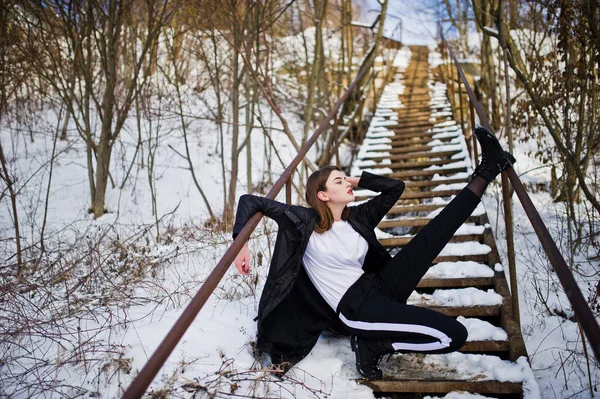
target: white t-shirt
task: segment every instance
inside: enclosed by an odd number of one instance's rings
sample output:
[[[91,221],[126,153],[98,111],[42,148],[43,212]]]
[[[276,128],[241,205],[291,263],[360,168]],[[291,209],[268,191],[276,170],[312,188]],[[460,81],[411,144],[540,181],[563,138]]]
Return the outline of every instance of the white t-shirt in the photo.
[[[363,273],[362,267],[368,248],[368,243],[360,234],[355,231],[347,221],[335,221],[331,229],[321,234],[313,232],[310,238],[305,252],[303,256],[303,263],[309,277],[316,288],[329,305],[336,310],[340,300],[351,285],[355,283]]]

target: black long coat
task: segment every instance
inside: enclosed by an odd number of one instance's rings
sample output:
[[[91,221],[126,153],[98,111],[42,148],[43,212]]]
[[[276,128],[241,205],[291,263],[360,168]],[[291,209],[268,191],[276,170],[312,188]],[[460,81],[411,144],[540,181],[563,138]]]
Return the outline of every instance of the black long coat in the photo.
[[[257,211],[272,219],[278,224],[278,232],[269,272],[259,304],[257,319],[258,325],[257,346],[259,350],[270,354],[274,363],[284,363],[295,364],[309,353],[323,330],[333,325],[337,320],[336,313],[324,300],[310,281],[302,265],[302,258],[318,217],[315,209],[289,205],[262,197],[247,194],[240,196],[233,233],[235,239],[245,224]],[[358,186],[381,194],[360,205],[349,207],[350,213],[347,221],[367,242],[369,247],[363,266],[364,272],[374,272],[380,269],[391,257],[375,236],[374,229],[399,198],[405,187],[404,182],[363,171]]]

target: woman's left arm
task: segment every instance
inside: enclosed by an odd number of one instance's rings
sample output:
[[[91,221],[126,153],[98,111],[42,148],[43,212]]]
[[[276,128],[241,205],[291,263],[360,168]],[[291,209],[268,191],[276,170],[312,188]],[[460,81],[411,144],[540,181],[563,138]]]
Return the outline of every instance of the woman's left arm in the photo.
[[[386,214],[395,204],[405,189],[405,184],[403,181],[374,174],[367,172],[363,172],[360,178],[353,178],[358,179],[357,183],[358,187],[377,192],[380,192],[380,194],[366,202],[355,207],[354,212],[365,217],[371,227],[376,227]]]

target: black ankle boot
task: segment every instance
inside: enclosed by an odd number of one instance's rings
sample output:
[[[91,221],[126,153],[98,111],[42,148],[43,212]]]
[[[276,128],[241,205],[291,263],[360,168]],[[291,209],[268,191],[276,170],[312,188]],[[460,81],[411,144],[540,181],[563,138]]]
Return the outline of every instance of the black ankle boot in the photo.
[[[500,144],[494,134],[482,126],[478,126],[474,129],[474,133],[481,147],[482,153],[482,157],[481,161],[473,173],[472,177],[479,176],[485,178],[488,182],[492,182],[498,174],[510,167],[516,162],[515,158],[508,152],[503,150]]]
[[[393,348],[389,342],[377,339],[363,339],[353,335],[351,337],[351,346],[355,355],[357,371],[365,378],[371,380],[381,379],[383,375],[381,370],[378,365],[384,355],[394,352]]]

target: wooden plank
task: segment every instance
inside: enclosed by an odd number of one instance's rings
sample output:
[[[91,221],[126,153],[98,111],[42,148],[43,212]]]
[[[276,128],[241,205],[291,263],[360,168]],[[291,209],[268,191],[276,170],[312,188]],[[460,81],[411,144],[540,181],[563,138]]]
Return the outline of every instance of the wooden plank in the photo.
[[[410,199],[436,198],[439,197],[448,197],[453,195],[457,195],[461,190],[438,190],[434,191],[410,192],[404,192],[401,198],[405,200]]]
[[[417,116],[423,116],[430,117],[431,113],[431,108],[429,107],[424,107],[420,108],[416,107],[412,107],[410,108],[403,108],[395,109],[396,112],[400,118],[406,117]]]
[[[396,160],[407,159],[430,158],[440,158],[451,157],[462,152],[462,150],[458,149],[457,150],[441,151],[434,151],[436,152],[429,151],[413,152],[406,154],[401,154],[387,156],[391,161]]]
[[[414,145],[410,146],[398,147],[394,147],[390,150],[386,150],[391,154],[406,154],[418,151],[429,151],[433,148],[432,147],[428,145]]]
[[[406,124],[408,124],[420,122],[429,122],[432,117],[429,113],[421,113],[423,114],[403,115],[401,118],[398,114],[398,120],[400,125],[402,126]]]
[[[394,206],[388,213],[388,215],[392,215],[404,213],[423,212],[431,212],[435,210],[447,206],[444,204],[418,204],[414,205],[404,205]]]
[[[467,183],[470,181],[468,176],[463,178],[450,178],[442,180],[438,180],[408,181],[405,182],[406,188],[421,187],[431,187],[438,186],[444,184]]]
[[[380,243],[385,247],[403,246],[407,244],[411,241],[414,236],[407,237],[403,237],[385,238],[379,239]],[[479,242],[483,240],[483,234],[467,234],[463,235],[455,235],[448,241],[452,243],[461,242],[467,242],[472,241]]]
[[[451,151],[438,151],[434,152],[428,151],[420,151],[394,155],[383,154],[370,156],[360,159],[368,159],[376,161],[381,160],[388,160],[392,161],[397,160],[406,160],[426,158],[444,158],[451,157],[456,154],[461,153],[462,150],[455,150]]]
[[[481,263],[486,263],[488,255],[476,255],[468,254],[466,255],[448,255],[440,256],[436,257],[432,263],[433,264],[444,262],[470,261]]]
[[[509,352],[509,340],[506,341],[474,341],[466,342],[464,346],[460,350],[460,352],[478,353],[495,352]]]
[[[418,191],[420,192],[410,191],[404,192],[401,197],[401,200],[419,199],[430,198],[444,197],[448,197],[452,195],[456,195],[462,190],[439,190],[435,191]],[[361,195],[355,197],[355,201],[361,201],[373,198],[368,196],[359,196]]]
[[[415,392],[430,393],[446,393],[454,391],[463,391],[482,394],[511,394],[518,395],[523,393],[522,383],[491,381],[462,381],[458,380],[454,381],[446,381],[424,380],[420,381],[414,380],[405,380],[389,379],[385,379],[372,381],[368,380],[358,380],[357,382],[370,388],[376,392],[386,392],[390,393],[395,392],[406,392],[411,393]]]
[[[399,162],[387,164],[378,164],[370,166],[368,168],[380,169],[384,168],[397,169],[412,169],[425,168],[431,166],[439,166],[457,162],[461,160],[445,159],[438,160],[429,161],[409,162]]]
[[[400,227],[409,227],[424,226],[430,222],[434,218],[422,217],[412,217],[410,218],[406,218],[394,220],[383,220],[379,223],[377,227],[381,229]],[[477,221],[477,217],[470,216],[466,222],[472,223]]]
[[[392,143],[398,140],[404,140],[410,138],[432,137],[433,136],[442,133],[440,132],[429,132],[422,129],[412,129],[408,130],[393,128],[394,132],[396,132],[394,136],[390,136]]]
[[[466,317],[490,317],[499,316],[501,311],[501,305],[489,305],[487,306],[457,307],[446,307],[426,306],[422,306],[422,307],[442,313],[448,316],[455,317],[461,316]]]
[[[432,176],[436,174],[444,175],[448,175],[457,173],[462,172],[467,172],[465,167],[460,168],[435,169],[431,170],[416,170],[396,172],[390,174],[389,177],[400,178],[404,178],[409,179],[407,178],[417,177]]]
[[[478,287],[492,287],[494,284],[494,277],[473,277],[471,278],[440,278],[432,279],[424,278],[418,283],[417,288],[460,288],[473,286]]]
[[[398,125],[394,126],[393,125],[388,127],[388,129],[393,130],[397,134],[408,129],[417,128],[423,128],[425,129],[433,127],[434,123],[432,122],[424,121],[426,122],[403,123],[402,121],[399,121]]]
[[[399,148],[406,146],[411,146],[425,144],[430,143],[433,139],[426,137],[424,138],[416,138],[404,140],[395,141],[392,143],[394,147]],[[444,137],[436,139],[444,143],[450,142],[454,137]],[[394,153],[393,149],[386,151],[390,153]],[[433,148],[430,145],[429,148]]]

